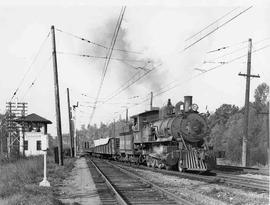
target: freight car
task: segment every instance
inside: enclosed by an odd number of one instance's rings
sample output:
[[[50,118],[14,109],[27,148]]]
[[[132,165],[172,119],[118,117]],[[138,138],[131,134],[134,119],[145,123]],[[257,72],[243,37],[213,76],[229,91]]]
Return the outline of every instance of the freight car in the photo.
[[[92,155],[95,156],[101,156],[106,158],[110,158],[114,156],[117,156],[119,152],[119,139],[117,138],[101,138],[103,139],[94,140],[94,147],[91,149],[90,150]]]
[[[209,133],[209,129],[207,123],[207,114],[198,112],[198,105],[192,103],[192,96],[184,96],[184,102],[180,101],[173,106],[169,98],[167,105],[159,109],[154,109],[135,115],[131,117],[132,123],[126,127],[124,132],[120,133],[120,135],[114,138],[109,139],[106,145],[99,145],[94,148],[94,152],[100,155],[113,157],[122,161],[126,161],[135,162],[149,166],[170,169],[177,169],[182,172],[187,170],[194,171],[207,171],[212,169],[216,166],[216,161],[213,150],[208,147],[204,140]],[[114,146],[110,145],[110,139],[114,144]],[[111,148],[116,150],[112,151],[111,152]]]

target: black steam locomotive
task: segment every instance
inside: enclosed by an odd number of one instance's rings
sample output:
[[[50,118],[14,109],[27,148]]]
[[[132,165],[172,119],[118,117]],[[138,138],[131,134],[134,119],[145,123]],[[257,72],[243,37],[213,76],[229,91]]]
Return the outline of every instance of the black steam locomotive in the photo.
[[[214,153],[204,142],[205,137],[209,134],[209,130],[206,119],[206,114],[200,113],[198,111],[198,105],[192,103],[192,96],[184,96],[184,102],[180,101],[173,106],[169,98],[167,105],[159,109],[154,109],[130,117],[133,123],[125,127],[124,131],[114,138],[100,139],[102,140],[95,141],[95,147],[88,149],[92,154],[100,156],[109,157],[122,161],[128,161],[143,164],[154,167],[170,169],[177,169],[182,172],[186,170],[199,171],[208,171],[214,168],[216,164]]]

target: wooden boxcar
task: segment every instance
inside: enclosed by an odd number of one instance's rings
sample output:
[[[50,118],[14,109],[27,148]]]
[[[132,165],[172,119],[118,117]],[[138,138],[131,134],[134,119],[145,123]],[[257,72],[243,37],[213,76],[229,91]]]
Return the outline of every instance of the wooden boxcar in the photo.
[[[119,152],[119,139],[115,138],[104,138],[102,139],[94,140],[95,147],[94,148],[94,153],[101,155],[108,156],[117,155]]]

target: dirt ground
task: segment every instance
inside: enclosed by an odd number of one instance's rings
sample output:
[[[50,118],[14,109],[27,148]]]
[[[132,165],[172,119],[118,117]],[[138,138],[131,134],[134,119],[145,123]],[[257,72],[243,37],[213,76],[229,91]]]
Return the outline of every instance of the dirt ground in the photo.
[[[67,204],[94,205],[98,205],[102,203],[101,202],[96,189],[94,182],[93,182],[91,174],[87,165],[85,158],[80,158],[76,160],[75,165],[70,175],[67,179],[65,179],[60,189],[60,195],[59,199],[60,199],[62,203]]]

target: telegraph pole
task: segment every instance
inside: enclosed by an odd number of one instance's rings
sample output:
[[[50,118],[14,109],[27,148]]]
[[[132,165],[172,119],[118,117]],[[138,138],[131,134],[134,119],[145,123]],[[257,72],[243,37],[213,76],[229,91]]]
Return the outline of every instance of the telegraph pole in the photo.
[[[248,135],[249,117],[249,106],[250,88],[250,77],[260,78],[259,77],[261,76],[257,75],[251,75],[251,62],[252,44],[252,39],[250,39],[248,40],[249,44],[248,48],[247,65],[247,74],[244,74],[240,73],[237,75],[246,77],[246,83],[245,102],[245,108],[244,121],[243,132],[242,151],[242,166],[244,166],[244,167],[248,164],[246,163],[247,153],[247,141]]]
[[[67,95],[68,109],[69,123],[70,139],[70,147],[71,157],[74,157],[74,148],[73,137],[72,122],[72,116],[70,104],[69,88],[67,88]]]
[[[128,108],[126,106],[126,123],[128,123]]]
[[[57,63],[56,50],[55,33],[54,26],[51,26],[52,42],[52,54],[53,62],[54,80],[55,99],[56,117],[57,136],[58,138],[58,151],[59,161],[59,165],[63,166],[63,146],[62,139],[61,120],[60,106],[59,91],[58,78]]]
[[[74,155],[76,158],[77,154],[77,142],[76,127],[76,108],[78,107],[78,103],[77,101],[77,105],[73,105],[73,109],[74,113],[73,117],[73,121],[74,133],[73,131],[74,137],[73,136],[74,143]]]
[[[12,102],[9,102],[8,105],[8,127],[7,125],[8,129],[8,133],[7,144],[8,157],[11,157],[11,127],[13,126],[11,122],[12,114]]]
[[[153,92],[151,92],[150,95],[150,112],[153,108]]]
[[[114,138],[116,137],[115,128],[115,120],[114,118],[113,126]]]
[[[267,115],[268,113],[267,122],[267,139],[268,137],[267,143],[268,141],[267,145],[269,146],[267,146],[268,160],[268,167],[270,164],[270,155],[269,157],[270,153],[269,143],[270,140],[270,129],[269,131],[270,127],[270,98],[269,96],[269,100],[267,104],[268,106],[267,105],[268,109],[268,111]]]
[[[23,145],[22,149],[23,153],[23,157],[25,157],[25,104],[27,103],[22,103],[23,108],[21,109],[23,109],[22,112],[22,121],[23,119],[22,126],[22,147]]]

